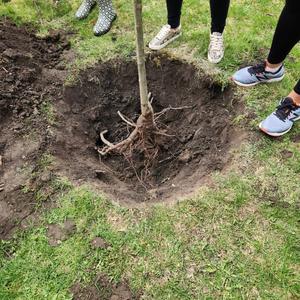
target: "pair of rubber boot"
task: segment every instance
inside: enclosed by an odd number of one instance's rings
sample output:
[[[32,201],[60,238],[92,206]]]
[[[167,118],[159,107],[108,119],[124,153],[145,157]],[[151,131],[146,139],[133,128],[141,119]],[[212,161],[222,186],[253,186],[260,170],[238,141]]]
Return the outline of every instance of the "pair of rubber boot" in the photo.
[[[83,0],[83,1],[76,13],[76,18],[81,19],[83,19],[87,17],[94,6],[98,3],[99,9],[99,16],[93,30],[95,35],[98,36],[102,35],[108,32],[110,29],[114,20],[115,20],[117,16],[112,4],[112,0]]]

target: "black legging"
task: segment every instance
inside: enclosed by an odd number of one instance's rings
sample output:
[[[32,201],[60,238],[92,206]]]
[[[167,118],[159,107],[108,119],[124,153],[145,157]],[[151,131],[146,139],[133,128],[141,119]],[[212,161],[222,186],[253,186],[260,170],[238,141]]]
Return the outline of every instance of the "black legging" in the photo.
[[[292,49],[300,40],[300,0],[286,0],[286,4],[280,16],[274,36],[270,52],[268,58],[268,62],[272,64],[278,64],[283,62],[289,53]],[[300,94],[300,79],[294,89],[296,93]]]
[[[223,33],[226,23],[230,1],[231,0],[210,0],[211,14],[211,20],[212,18],[211,27],[211,32],[218,32]],[[177,28],[180,24],[181,11],[183,0],[167,0],[168,16],[168,24],[173,28]]]

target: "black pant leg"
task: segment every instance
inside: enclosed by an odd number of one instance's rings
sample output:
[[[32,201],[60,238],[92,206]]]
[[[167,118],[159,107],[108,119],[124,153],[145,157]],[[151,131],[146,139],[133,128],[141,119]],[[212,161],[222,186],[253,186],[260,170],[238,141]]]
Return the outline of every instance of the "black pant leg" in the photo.
[[[168,23],[171,27],[172,28],[177,28],[180,24],[181,11],[183,0],[167,0],[168,18]]]
[[[274,64],[278,64],[284,61],[286,57],[292,49],[300,39],[300,0],[287,0],[284,8],[279,19],[273,39],[271,49],[268,58],[269,63]]]
[[[211,33],[216,32],[218,32],[223,33],[226,23],[227,16],[230,3],[230,0],[210,0],[211,20]]]
[[[299,80],[294,89],[295,92],[300,95],[300,80]]]

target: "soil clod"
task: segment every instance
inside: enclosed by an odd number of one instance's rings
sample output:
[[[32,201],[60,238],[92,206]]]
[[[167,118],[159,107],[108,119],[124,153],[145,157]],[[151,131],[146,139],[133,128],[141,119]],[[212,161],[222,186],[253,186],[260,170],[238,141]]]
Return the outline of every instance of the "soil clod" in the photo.
[[[97,249],[106,249],[111,245],[105,241],[105,240],[100,237],[96,237],[91,243],[92,246]]]
[[[74,300],[137,300],[140,298],[138,295],[134,295],[125,281],[123,281],[118,284],[112,283],[106,275],[100,274],[94,281],[90,286],[85,286],[81,283],[77,283],[72,286],[71,291]]]
[[[60,245],[63,241],[67,240],[69,236],[70,236],[76,231],[76,227],[75,223],[69,220],[66,220],[62,225],[52,224],[48,225],[48,231],[47,235],[48,235],[49,244],[52,246],[56,246]]]

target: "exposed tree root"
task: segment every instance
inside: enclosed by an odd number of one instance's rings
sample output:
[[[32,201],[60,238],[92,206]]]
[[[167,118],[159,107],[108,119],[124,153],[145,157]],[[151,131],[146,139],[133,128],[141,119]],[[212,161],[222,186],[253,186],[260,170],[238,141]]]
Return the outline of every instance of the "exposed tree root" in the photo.
[[[0,172],[3,166],[3,159],[1,155],[0,156]],[[2,182],[0,182],[0,191],[1,193],[4,189],[4,183]]]
[[[99,154],[103,156],[113,153],[123,155],[128,162],[130,166],[134,171],[137,178],[143,187],[147,190],[146,182],[147,178],[150,174],[149,170],[155,159],[158,155],[161,144],[161,137],[177,137],[177,134],[169,135],[167,130],[158,128],[156,121],[163,115],[172,110],[179,110],[192,108],[194,106],[170,107],[164,109],[160,112],[156,114],[152,113],[145,117],[141,114],[136,122],[131,120],[118,111],[118,114],[123,121],[130,127],[134,128],[127,138],[120,142],[115,144],[106,139],[105,134],[109,131],[105,130],[100,133],[100,138],[105,146],[97,149]],[[140,175],[136,168],[133,159],[133,153],[142,153],[144,157],[144,166],[140,173]],[[151,110],[153,113],[152,107]]]
[[[130,157],[133,150],[137,149],[145,154],[146,158],[152,160],[157,156],[158,152],[158,146],[156,142],[156,136],[176,137],[176,135],[171,135],[166,133],[166,130],[162,130],[158,128],[155,121],[159,118],[164,114],[171,110],[179,110],[192,108],[194,106],[171,107],[171,106],[164,109],[160,112],[155,114],[150,114],[147,116],[140,115],[136,123],[131,120],[125,116],[118,110],[118,114],[123,121],[128,125],[134,128],[134,129],[126,139],[116,144],[112,143],[105,138],[105,134],[109,131],[105,130],[100,133],[100,140],[104,143],[105,147],[98,149],[99,154],[103,156],[112,153],[124,154],[127,158]],[[149,94],[149,98],[151,97]]]
[[[124,140],[116,144],[114,144],[107,140],[104,135],[107,133],[107,130],[101,132],[100,135],[101,141],[106,145],[103,149],[98,149],[98,152],[102,155],[106,155],[112,152],[122,154],[129,154],[134,148],[137,149],[141,146],[140,150],[147,152],[154,147],[155,143],[153,139],[155,139],[155,134],[158,130],[155,125],[154,120],[152,115],[145,117],[141,114],[136,123],[134,123],[124,116],[119,112],[118,113],[119,115],[124,122],[134,128],[130,135]]]

